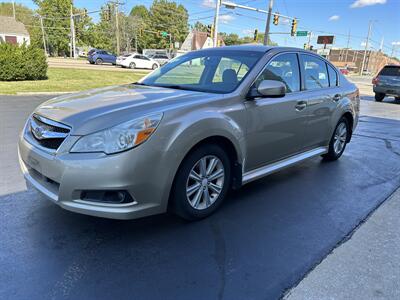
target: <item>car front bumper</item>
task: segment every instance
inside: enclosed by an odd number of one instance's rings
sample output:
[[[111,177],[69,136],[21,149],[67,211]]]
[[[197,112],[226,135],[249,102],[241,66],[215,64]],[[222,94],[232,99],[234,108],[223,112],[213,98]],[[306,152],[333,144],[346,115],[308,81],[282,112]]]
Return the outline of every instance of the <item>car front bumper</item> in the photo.
[[[143,161],[143,151],[137,148],[114,155],[107,155],[99,153],[48,153],[30,143],[22,136],[19,141],[18,153],[20,165],[28,186],[32,186],[62,208],[75,212],[95,216],[116,219],[132,219],[165,212],[167,202],[165,185],[149,167],[149,161]],[[116,191],[121,190],[128,192],[134,201],[129,203],[120,204],[97,202],[82,200],[82,191]],[[150,152],[147,156],[154,162],[154,158]]]

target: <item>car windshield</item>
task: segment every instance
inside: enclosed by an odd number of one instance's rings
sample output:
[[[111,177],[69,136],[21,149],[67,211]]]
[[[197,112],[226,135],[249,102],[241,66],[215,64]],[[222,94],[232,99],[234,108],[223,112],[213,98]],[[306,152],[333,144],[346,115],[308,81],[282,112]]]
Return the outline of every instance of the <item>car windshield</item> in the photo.
[[[205,50],[192,52],[175,58],[168,63],[147,76],[139,82],[144,85],[166,87],[181,89],[215,93],[228,93],[234,91],[259,59],[263,56],[263,52],[250,51],[220,50]]]
[[[380,73],[380,75],[385,76],[396,76],[400,77],[400,66],[385,66]]]

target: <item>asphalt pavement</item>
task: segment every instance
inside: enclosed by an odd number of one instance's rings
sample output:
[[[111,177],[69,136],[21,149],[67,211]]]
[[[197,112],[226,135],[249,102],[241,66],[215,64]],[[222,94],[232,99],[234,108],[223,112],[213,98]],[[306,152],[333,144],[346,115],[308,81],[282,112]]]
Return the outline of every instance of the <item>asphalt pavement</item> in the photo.
[[[361,118],[358,127],[341,160],[328,164],[316,158],[249,184],[232,194],[216,214],[203,221],[188,223],[170,215],[160,215],[132,221],[107,220],[72,213],[61,209],[33,190],[27,191],[18,167],[16,148],[17,136],[26,118],[35,106],[50,96],[0,96],[0,248],[0,299],[253,299],[277,299],[297,283],[323,260],[337,245],[346,240],[357,226],[393,193],[400,185],[400,121],[393,117],[400,114],[400,105],[395,103],[378,104],[368,101],[361,102],[371,112]],[[378,114],[371,105],[386,105],[386,109]],[[398,113],[386,115],[387,109]]]

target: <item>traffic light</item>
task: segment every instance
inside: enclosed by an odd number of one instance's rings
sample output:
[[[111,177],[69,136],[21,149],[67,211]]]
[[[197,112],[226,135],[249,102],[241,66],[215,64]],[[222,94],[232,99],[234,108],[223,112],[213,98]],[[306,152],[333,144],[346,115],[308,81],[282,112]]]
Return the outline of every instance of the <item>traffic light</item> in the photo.
[[[274,15],[273,22],[274,25],[278,25],[279,23],[279,14],[277,11]]]
[[[111,8],[110,4],[107,4],[107,6],[104,12],[105,16],[105,20],[108,21],[112,20],[111,19]]]
[[[212,25],[208,25],[207,28],[207,35],[210,36],[212,35]]]
[[[254,33],[254,37],[253,40],[256,41],[258,40],[258,29],[255,29]]]
[[[307,43],[304,43],[303,48],[303,49],[307,50]]]
[[[297,31],[297,19],[293,19],[292,21],[291,32],[291,36],[295,36]]]
[[[83,16],[86,17],[87,17],[88,13],[86,7],[83,11]]]

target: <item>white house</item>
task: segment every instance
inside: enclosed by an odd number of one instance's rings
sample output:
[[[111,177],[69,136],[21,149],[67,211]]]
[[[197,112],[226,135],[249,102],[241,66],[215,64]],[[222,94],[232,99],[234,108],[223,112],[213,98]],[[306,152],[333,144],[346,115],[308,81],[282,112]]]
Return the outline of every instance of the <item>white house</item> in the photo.
[[[25,42],[28,46],[30,43],[30,36],[23,23],[17,21],[12,17],[0,16],[0,43],[4,42],[13,44],[17,44],[21,45]]]

